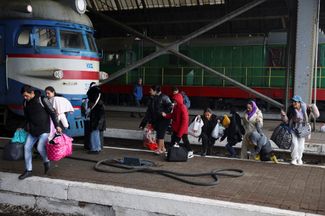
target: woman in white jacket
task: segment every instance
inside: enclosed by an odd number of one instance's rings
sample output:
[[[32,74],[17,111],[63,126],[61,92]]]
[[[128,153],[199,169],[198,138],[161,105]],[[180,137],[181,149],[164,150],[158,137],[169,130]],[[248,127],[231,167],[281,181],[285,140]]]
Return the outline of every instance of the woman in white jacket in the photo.
[[[239,156],[243,159],[247,159],[247,150],[249,143],[250,145],[250,140],[249,138],[252,132],[256,130],[258,132],[262,132],[263,122],[263,117],[262,113],[254,101],[251,101],[247,103],[247,108],[243,118],[243,125],[245,129],[245,133],[243,138],[241,150],[241,156]]]
[[[59,121],[65,129],[69,127],[69,124],[65,113],[70,112],[74,112],[74,110],[70,102],[70,101],[63,97],[56,96],[56,94],[55,89],[51,86],[49,86],[45,88],[45,92],[47,97],[53,106],[55,110]]]

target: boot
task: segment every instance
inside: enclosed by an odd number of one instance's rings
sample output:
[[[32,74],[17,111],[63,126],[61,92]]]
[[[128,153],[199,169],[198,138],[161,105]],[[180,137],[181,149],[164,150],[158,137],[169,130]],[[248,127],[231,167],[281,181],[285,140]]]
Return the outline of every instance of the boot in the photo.
[[[44,164],[44,174],[48,174],[47,173],[50,168],[50,162],[49,161],[47,162],[42,163]]]
[[[32,176],[32,171],[29,171],[25,170],[23,174],[22,174],[18,177],[21,181],[22,180],[28,177]]]
[[[277,158],[274,154],[272,157],[271,155],[271,160],[275,163],[277,164],[278,162]]]

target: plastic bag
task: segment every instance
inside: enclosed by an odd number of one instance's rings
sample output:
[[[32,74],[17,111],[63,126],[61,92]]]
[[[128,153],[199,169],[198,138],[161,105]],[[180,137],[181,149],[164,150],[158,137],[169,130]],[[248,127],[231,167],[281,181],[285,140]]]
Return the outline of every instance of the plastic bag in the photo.
[[[196,116],[193,122],[189,125],[188,130],[188,134],[195,137],[199,137],[201,135],[202,129],[203,124],[204,126],[203,120],[202,120],[200,115],[199,115],[197,116]]]
[[[12,143],[25,144],[27,137],[28,133],[25,130],[21,129],[17,129],[14,134],[13,138],[11,140]]]
[[[144,131],[143,138],[144,147],[149,148],[147,149],[153,150],[153,151],[158,149],[158,145],[156,139],[156,132],[154,130],[152,125],[150,124],[149,124],[145,127]]]

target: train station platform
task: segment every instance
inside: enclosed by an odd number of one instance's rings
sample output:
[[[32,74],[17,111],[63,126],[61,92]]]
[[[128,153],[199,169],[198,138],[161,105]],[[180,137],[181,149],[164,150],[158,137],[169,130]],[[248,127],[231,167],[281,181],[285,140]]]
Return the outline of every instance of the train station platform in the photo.
[[[33,160],[33,176],[24,180],[18,180],[18,175],[24,171],[24,161],[5,161],[0,158],[0,204],[7,204],[25,206],[72,215],[107,215],[112,216],[139,215],[183,215],[208,216],[229,215],[234,216],[265,215],[325,215],[325,169],[321,166],[312,166],[308,165],[294,166],[283,163],[277,164],[216,157],[195,157],[184,163],[178,163],[166,162],[162,156],[158,156],[149,151],[137,149],[125,149],[106,146],[99,155],[88,155],[79,144],[74,144],[73,157],[81,158],[85,160],[78,160],[66,158],[52,165],[48,175],[44,176],[42,161],[38,158]],[[162,169],[179,172],[194,173],[210,172],[215,169],[240,169],[244,171],[244,175],[236,178],[223,176],[219,177],[219,185],[205,187],[187,184],[161,175],[144,173],[112,174],[97,172],[93,169],[95,163],[84,161],[88,159],[96,161],[109,158],[119,159],[128,156],[153,161],[158,165],[157,169]],[[212,181],[207,176],[197,181]],[[9,141],[1,139],[0,146]]]
[[[72,215],[101,215],[118,216],[133,215],[137,216],[160,215],[218,216],[281,215],[325,215],[325,164],[315,165],[305,164],[301,166],[293,166],[285,162],[277,164],[236,159],[215,156],[201,157],[197,155],[185,163],[176,163],[166,162],[163,157],[155,155],[150,151],[141,148],[143,132],[137,128],[142,118],[131,118],[128,111],[107,111],[107,118],[108,128],[105,133],[106,138],[104,150],[98,155],[90,155],[82,149],[83,144],[74,144],[73,157],[84,159],[78,160],[67,158],[53,164],[50,171],[46,177],[43,173],[43,166],[39,157],[33,161],[33,176],[22,181],[17,179],[24,169],[24,161],[5,161],[0,158],[0,204],[19,205]],[[152,161],[158,165],[157,169],[162,169],[179,172],[194,173],[210,172],[215,169],[242,169],[245,175],[235,178],[220,176],[218,185],[205,187],[187,184],[161,175],[145,173],[111,174],[94,171],[94,163],[86,160],[120,159],[125,157],[133,157]],[[325,137],[323,133],[315,132],[306,144],[306,151],[311,154],[324,156]],[[264,130],[269,137],[279,121],[265,121]],[[9,140],[0,138],[0,147],[4,146]],[[212,181],[207,176],[197,181]],[[191,139],[192,144],[199,144],[196,139]],[[222,147],[225,143],[216,142],[216,145]],[[130,145],[127,140],[133,140]],[[0,156],[3,150],[0,148]],[[167,141],[170,136],[166,135]]]

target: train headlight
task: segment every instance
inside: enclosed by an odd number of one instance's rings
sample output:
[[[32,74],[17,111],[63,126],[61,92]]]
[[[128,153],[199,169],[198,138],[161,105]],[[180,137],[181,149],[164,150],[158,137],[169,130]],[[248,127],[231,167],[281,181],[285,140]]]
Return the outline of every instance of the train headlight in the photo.
[[[99,73],[99,80],[103,80],[108,79],[109,76],[108,73],[101,71]]]
[[[84,0],[75,0],[75,5],[78,12],[78,13],[83,14],[85,13],[86,9],[86,1]]]
[[[64,72],[61,70],[55,70],[53,73],[53,77],[56,79],[62,79],[64,76]]]
[[[32,13],[32,6],[31,5],[27,5],[26,10],[28,11],[26,12]]]

